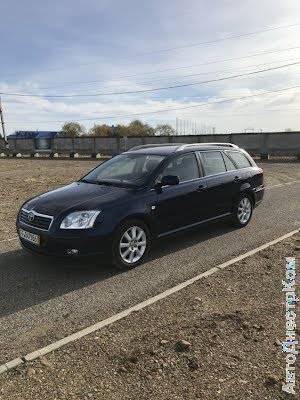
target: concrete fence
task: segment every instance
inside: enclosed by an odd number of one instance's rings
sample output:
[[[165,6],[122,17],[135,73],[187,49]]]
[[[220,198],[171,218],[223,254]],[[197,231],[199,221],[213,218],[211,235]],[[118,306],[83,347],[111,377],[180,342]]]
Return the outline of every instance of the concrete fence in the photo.
[[[263,158],[268,158],[268,156],[277,154],[289,156],[291,155],[300,157],[300,132],[273,132],[271,133],[241,133],[206,135],[164,136],[142,137],[90,137],[68,138],[40,139],[8,139],[9,145],[9,149],[7,149],[3,139],[0,139],[0,154],[3,156],[15,156],[29,154],[33,157],[43,153],[49,154],[50,156],[67,155],[71,157],[86,155],[93,157],[99,157],[105,155],[116,155],[133,147],[146,144],[183,143],[227,142],[233,143],[246,150],[253,155],[259,155]]]

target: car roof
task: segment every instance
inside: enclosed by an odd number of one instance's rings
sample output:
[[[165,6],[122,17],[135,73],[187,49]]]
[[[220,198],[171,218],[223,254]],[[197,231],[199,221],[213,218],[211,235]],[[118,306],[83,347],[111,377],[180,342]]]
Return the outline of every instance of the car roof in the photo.
[[[189,144],[183,143],[177,143],[175,144],[153,144],[143,145],[132,148],[127,151],[127,153],[132,152],[142,154],[165,155],[169,155],[173,153],[180,152],[184,152],[196,150],[229,150],[227,149],[236,150],[240,150],[238,146],[230,143],[193,143]]]

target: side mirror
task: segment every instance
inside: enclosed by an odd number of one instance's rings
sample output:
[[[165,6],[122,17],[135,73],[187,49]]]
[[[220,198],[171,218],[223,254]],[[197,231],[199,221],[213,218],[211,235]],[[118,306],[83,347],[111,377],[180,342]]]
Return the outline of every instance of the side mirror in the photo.
[[[170,175],[165,175],[167,176],[163,176],[161,180],[161,186],[178,185],[179,183],[179,178],[178,176]]]

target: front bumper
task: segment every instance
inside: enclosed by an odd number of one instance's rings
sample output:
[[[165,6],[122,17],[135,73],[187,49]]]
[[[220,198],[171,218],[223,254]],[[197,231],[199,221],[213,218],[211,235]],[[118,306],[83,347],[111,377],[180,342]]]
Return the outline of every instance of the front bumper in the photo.
[[[109,236],[101,235],[93,230],[75,231],[63,231],[52,233],[43,231],[30,227],[19,222],[17,222],[17,228],[18,234],[20,228],[26,231],[40,236],[40,246],[36,245],[24,239],[19,236],[22,247],[29,252],[42,255],[51,256],[73,258],[99,256],[97,255],[105,256],[109,256],[111,252],[111,246],[112,242]],[[77,250],[77,254],[70,254],[69,250],[73,249]]]

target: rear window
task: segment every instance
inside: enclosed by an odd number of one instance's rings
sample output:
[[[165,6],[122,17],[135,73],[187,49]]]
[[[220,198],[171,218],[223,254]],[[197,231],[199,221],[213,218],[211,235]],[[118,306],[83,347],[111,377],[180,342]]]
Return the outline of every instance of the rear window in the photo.
[[[246,168],[251,166],[251,164],[250,162],[245,155],[239,152],[235,151],[226,151],[226,153],[233,161],[239,169],[242,168]]]
[[[201,157],[202,163],[204,170],[206,176],[213,175],[220,173],[226,172],[226,168],[224,162],[221,152],[217,151],[210,151],[208,152],[199,152]]]

